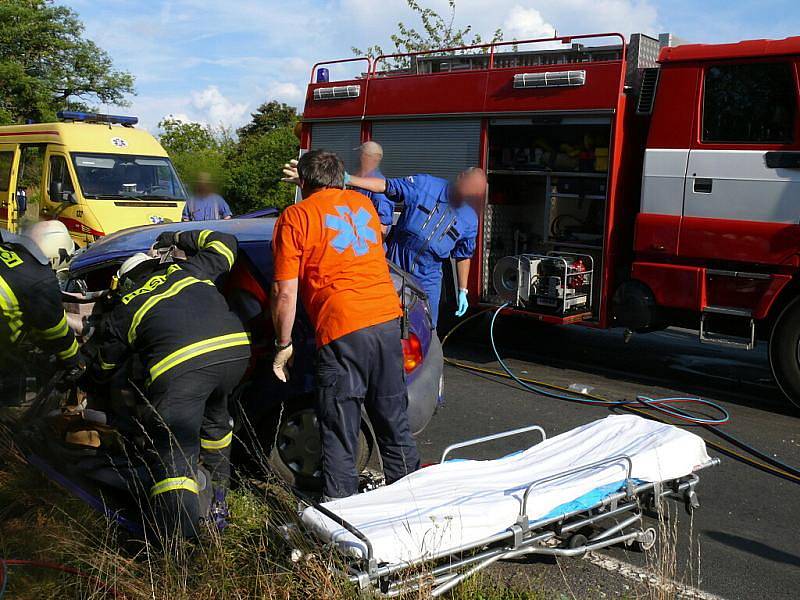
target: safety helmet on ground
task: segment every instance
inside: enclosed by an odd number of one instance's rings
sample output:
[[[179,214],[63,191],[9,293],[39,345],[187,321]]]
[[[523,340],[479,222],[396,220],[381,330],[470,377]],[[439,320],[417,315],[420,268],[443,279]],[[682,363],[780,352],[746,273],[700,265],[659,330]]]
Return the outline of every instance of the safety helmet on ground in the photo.
[[[116,275],[117,287],[123,291],[129,291],[135,283],[136,276],[136,271],[141,271],[138,268],[144,264],[154,260],[152,257],[147,254],[139,252],[126,259],[119,268]]]
[[[75,251],[76,247],[66,227],[61,221],[52,220],[35,223],[25,231],[25,235],[33,241],[49,261],[54,270],[65,265],[69,258]]]

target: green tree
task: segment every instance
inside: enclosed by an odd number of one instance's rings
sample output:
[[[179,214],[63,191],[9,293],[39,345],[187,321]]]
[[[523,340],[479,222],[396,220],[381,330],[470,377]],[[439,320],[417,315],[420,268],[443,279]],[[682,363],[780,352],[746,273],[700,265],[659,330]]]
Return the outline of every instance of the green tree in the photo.
[[[0,122],[20,122],[26,119],[42,121],[54,119],[56,111],[64,109],[84,109],[97,104],[127,105],[126,96],[134,93],[134,79],[131,74],[115,69],[110,56],[93,42],[83,37],[84,27],[75,12],[67,7],[56,5],[50,0],[0,0]]]
[[[432,50],[443,48],[483,44],[484,40],[480,34],[472,32],[472,25],[461,28],[455,26],[456,0],[448,0],[449,14],[444,16],[429,7],[425,7],[416,0],[406,0],[408,6],[411,10],[421,21],[422,31],[418,31],[415,27],[409,26],[402,22],[398,22],[398,32],[389,36],[395,48],[392,53],[398,54]],[[380,45],[374,45],[364,49],[352,48],[353,53],[360,56],[368,56],[372,58],[386,54]],[[397,68],[406,68],[409,64],[407,59],[397,59],[388,61],[390,66]],[[500,41],[504,38],[502,29],[498,28],[488,43]]]
[[[233,150],[235,143],[227,129],[221,127],[215,128],[199,123],[183,121],[168,115],[157,124],[161,132],[158,140],[168,153],[182,181],[191,188],[201,172],[208,173],[220,188],[224,189],[227,184],[227,157]]]
[[[286,127],[293,128],[298,121],[298,116],[295,107],[273,100],[274,101],[265,102],[257,108],[256,112],[251,113],[251,122],[237,130],[238,135],[240,140],[244,141],[253,137],[265,134],[282,127]]]
[[[290,127],[279,127],[264,134],[248,138],[246,142],[240,142],[227,162],[227,198],[236,212],[245,212],[259,208],[272,207],[282,208],[293,202],[295,187],[280,183],[282,165],[298,155],[299,141]]]

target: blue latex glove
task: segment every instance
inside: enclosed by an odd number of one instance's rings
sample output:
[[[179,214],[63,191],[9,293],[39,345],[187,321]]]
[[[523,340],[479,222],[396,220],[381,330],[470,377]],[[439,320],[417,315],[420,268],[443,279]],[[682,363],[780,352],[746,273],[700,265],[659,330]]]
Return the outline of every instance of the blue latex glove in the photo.
[[[454,316],[461,317],[465,315],[469,307],[469,303],[467,294],[468,290],[460,288],[458,293],[457,304],[457,310]]]

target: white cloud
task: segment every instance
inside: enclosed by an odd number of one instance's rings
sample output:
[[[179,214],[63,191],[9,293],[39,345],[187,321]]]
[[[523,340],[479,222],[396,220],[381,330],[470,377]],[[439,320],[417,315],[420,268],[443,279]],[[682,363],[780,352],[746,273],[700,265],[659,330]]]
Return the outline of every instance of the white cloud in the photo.
[[[248,105],[245,103],[240,103],[234,102],[224,96],[216,85],[210,85],[202,90],[191,93],[191,105],[202,115],[206,117],[203,120],[213,125],[240,125],[247,111]]]
[[[295,83],[289,82],[274,82],[266,88],[266,97],[270,99],[274,99],[288,104],[297,105],[301,103],[305,97],[305,90]]]
[[[506,38],[511,39],[531,39],[549,37],[553,36],[555,29],[553,25],[545,20],[540,12],[533,8],[525,8],[519,5],[517,5],[512,8],[503,24],[504,33]]]

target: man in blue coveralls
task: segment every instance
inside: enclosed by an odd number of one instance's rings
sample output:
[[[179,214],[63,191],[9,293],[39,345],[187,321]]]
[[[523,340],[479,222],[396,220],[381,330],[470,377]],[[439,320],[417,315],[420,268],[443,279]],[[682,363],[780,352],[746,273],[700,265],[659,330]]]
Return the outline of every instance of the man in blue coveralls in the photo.
[[[451,257],[455,259],[459,289],[456,316],[463,316],[468,308],[468,280],[471,258],[474,252],[478,227],[477,208],[485,197],[487,182],[483,169],[473,167],[462,172],[454,182],[424,174],[398,178],[383,179],[347,176],[346,185],[385,195],[390,199],[403,201],[404,208],[388,244],[387,257],[416,277],[428,297],[434,324],[437,323],[442,281],[442,263]]]
[[[383,157],[383,150],[380,144],[371,140],[364,143],[354,150],[359,151],[359,168],[357,175],[361,177],[385,179],[379,168]],[[367,190],[358,190],[370,198],[378,214],[383,236],[387,235],[393,223],[394,203],[381,193],[377,193]]]

